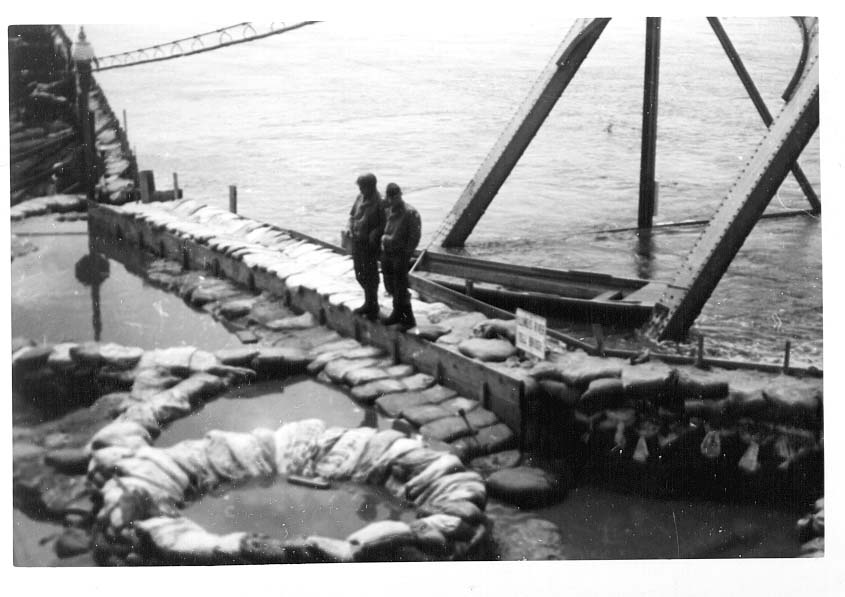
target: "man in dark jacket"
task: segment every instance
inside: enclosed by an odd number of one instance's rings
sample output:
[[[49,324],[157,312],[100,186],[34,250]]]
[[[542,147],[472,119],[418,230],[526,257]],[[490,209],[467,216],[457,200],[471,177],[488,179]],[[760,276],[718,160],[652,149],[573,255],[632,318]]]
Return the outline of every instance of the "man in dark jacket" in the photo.
[[[382,240],[382,268],[386,290],[393,296],[393,313],[385,320],[385,325],[399,324],[404,329],[410,329],[416,325],[411,305],[408,278],[410,259],[420,240],[421,232],[421,220],[417,211],[403,200],[400,187],[394,183],[389,183],[386,188],[385,202],[387,219]]]
[[[378,262],[381,238],[385,225],[384,203],[377,189],[377,180],[374,174],[369,173],[359,176],[356,182],[360,191],[350,211],[349,230],[356,279],[365,292],[365,303],[353,312],[363,315],[372,321],[376,320],[379,311],[378,294],[379,277]]]

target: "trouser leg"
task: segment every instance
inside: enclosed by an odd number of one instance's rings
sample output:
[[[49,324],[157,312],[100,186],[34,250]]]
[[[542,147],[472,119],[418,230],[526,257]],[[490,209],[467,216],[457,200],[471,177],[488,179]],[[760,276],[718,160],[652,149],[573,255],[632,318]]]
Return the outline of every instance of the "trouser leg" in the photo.
[[[377,256],[372,252],[361,250],[353,252],[353,257],[356,279],[363,289],[365,297],[365,303],[354,312],[364,314],[373,319],[379,312],[378,293],[379,277]]]
[[[394,293],[394,286],[393,282],[394,270],[393,264],[391,260],[387,258],[383,258],[381,262],[383,280],[387,294],[392,296]]]

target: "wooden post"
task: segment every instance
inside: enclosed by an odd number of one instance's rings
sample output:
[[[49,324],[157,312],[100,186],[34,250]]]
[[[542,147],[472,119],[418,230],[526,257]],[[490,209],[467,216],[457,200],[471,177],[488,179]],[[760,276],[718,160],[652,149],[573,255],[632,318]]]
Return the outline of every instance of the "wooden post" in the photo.
[[[125,109],[122,110],[123,122],[123,130],[124,134],[128,137],[127,113]]]
[[[791,349],[791,341],[787,340],[785,343],[785,348],[783,366],[783,374],[789,374],[790,355]]]
[[[152,202],[155,192],[155,184],[153,171],[149,170],[146,170],[139,172],[141,199],[142,203],[147,203]]]
[[[234,185],[229,185],[229,209],[231,213],[237,214],[237,187]]]
[[[603,328],[602,328],[601,324],[593,323],[592,328],[593,334],[596,341],[596,347],[598,355],[603,357],[605,356]]]
[[[706,367],[704,361],[704,336],[699,336],[698,339],[695,366],[702,369]]]
[[[659,75],[660,53],[660,31],[661,21],[660,17],[647,17],[646,22],[646,39],[642,131],[638,224],[638,228],[651,228],[655,210],[655,172]]]
[[[179,191],[178,179],[178,175],[175,171],[172,175],[173,177],[173,197],[174,201],[179,199],[180,198]]]
[[[473,293],[474,285],[474,281],[470,279],[466,279],[465,282],[465,293],[466,295],[471,297]]]

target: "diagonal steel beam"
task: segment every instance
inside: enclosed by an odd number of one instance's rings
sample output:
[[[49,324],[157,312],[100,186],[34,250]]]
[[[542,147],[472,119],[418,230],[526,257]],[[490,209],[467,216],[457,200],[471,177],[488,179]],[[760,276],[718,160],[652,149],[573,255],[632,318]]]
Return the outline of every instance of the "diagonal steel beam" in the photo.
[[[726,32],[717,17],[708,17],[708,21],[732,64],[738,76],[764,123],[767,127],[771,126],[773,118],[762,97]],[[815,191],[797,161],[791,167],[792,173],[806,197],[812,208],[813,213],[817,214],[821,213],[821,203]],[[804,47],[806,51],[812,42],[805,40]],[[789,92],[794,84],[790,83]],[[784,97],[790,97],[786,92]]]
[[[467,186],[433,238],[432,245],[440,244],[445,247],[462,246],[478,222],[584,60],[610,19],[605,18],[577,20],[528,94],[516,114]]]
[[[718,283],[789,171],[791,167],[818,127],[819,121],[819,72],[818,55],[814,54],[795,92],[771,126],[743,171],[722,202],[708,226],[656,305],[652,319],[646,326],[645,333],[653,339],[681,338],[693,323]]]

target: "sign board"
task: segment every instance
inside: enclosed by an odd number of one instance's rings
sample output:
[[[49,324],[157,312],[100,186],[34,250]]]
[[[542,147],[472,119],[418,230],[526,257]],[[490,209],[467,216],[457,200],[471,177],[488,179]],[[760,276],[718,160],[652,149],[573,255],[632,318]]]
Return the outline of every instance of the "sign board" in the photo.
[[[546,334],[547,322],[546,318],[535,315],[527,311],[517,308],[516,313],[516,347],[524,352],[541,360],[545,358],[546,346]]]

